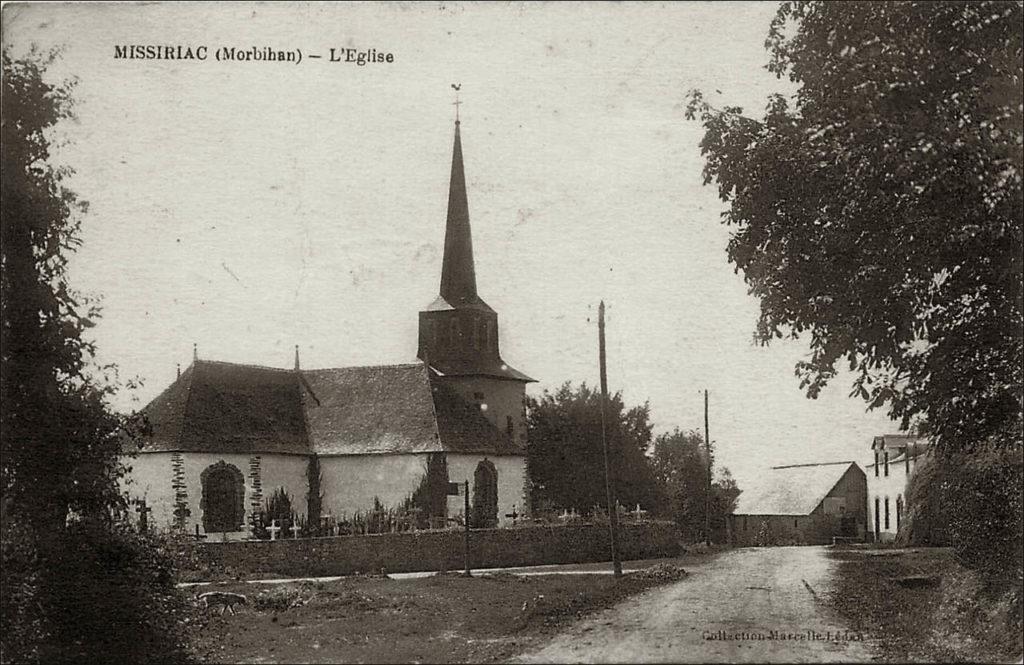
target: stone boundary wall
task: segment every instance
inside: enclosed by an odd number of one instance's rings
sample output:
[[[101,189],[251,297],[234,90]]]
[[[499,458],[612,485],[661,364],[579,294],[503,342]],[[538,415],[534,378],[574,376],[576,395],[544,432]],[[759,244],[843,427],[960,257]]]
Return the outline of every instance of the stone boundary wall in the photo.
[[[266,541],[209,542],[193,545],[194,570],[184,571],[186,579],[331,576],[385,571],[389,573],[450,570],[457,571],[463,568],[463,530],[446,530],[388,534]],[[472,530],[470,536],[471,567],[485,568],[609,561],[611,556],[608,526],[579,525],[575,526],[536,526]],[[620,525],[619,544],[622,560],[676,556],[681,549],[675,524],[671,522]]]

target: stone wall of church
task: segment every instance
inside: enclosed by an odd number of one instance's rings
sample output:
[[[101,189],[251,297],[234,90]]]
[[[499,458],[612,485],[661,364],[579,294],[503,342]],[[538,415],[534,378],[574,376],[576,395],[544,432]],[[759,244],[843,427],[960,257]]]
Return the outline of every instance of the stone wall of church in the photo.
[[[463,454],[447,453],[449,481],[455,483],[462,483],[469,479],[472,500],[474,476],[478,464],[486,459],[494,465],[497,472],[498,504],[498,517],[500,526],[510,525],[512,520],[505,516],[515,510],[522,515],[526,508],[525,486],[526,476],[526,462],[524,456],[491,456],[479,454]],[[464,497],[451,495],[448,499],[448,514],[453,517],[464,513]]]
[[[525,387],[521,382],[504,380],[475,376],[465,377],[445,377],[446,384],[451,386],[467,403],[481,405],[481,412],[503,433],[508,431],[508,419],[511,418],[514,437],[524,451],[526,446]]]
[[[368,454],[361,455],[321,456],[319,460],[321,470],[322,516],[330,515],[340,520],[350,516],[357,511],[365,511],[373,508],[375,496],[387,508],[396,508],[416,490],[426,473],[427,454]]]
[[[203,497],[201,474],[210,466],[222,462],[235,467],[242,476],[244,484],[244,509],[246,513],[245,526],[250,526],[250,515],[257,505],[262,505],[277,488],[284,488],[290,497],[295,513],[305,516],[308,489],[307,474],[308,457],[298,455],[265,454],[257,455],[205,453],[187,453],[155,452],[141,454],[128,462],[133,469],[123,482],[131,499],[141,498],[152,511],[150,517],[151,522],[161,528],[171,526],[175,521],[175,513],[183,514],[182,507],[187,511],[182,526],[190,533],[194,533],[198,524],[200,533],[204,533],[201,503]],[[245,535],[246,531],[237,531],[236,538]],[[176,474],[179,480],[176,488]]]

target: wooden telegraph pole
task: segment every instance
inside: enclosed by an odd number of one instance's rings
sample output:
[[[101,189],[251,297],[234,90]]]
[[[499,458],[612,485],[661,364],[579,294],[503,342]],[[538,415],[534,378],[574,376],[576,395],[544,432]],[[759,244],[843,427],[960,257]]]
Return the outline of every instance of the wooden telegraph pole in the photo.
[[[468,578],[472,575],[470,567],[470,513],[469,490],[469,483],[466,479],[464,487],[464,528],[464,563],[465,569],[463,575]]]
[[[606,420],[607,385],[605,341],[605,307],[602,299],[599,306],[599,318],[598,322],[599,334],[599,355],[601,402],[600,408],[606,485],[606,495],[609,517],[610,535],[614,576],[622,577],[622,567],[618,550],[618,522],[617,505],[610,467]]]
[[[705,544],[710,546],[710,512],[711,506],[712,472],[711,449],[710,443],[708,422],[708,389],[704,390],[704,415],[705,445],[707,472],[705,498]]]

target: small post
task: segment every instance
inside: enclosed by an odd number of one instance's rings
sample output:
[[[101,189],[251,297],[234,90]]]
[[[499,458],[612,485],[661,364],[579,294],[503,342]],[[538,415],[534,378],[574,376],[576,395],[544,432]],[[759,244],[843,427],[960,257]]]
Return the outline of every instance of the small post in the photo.
[[[198,361],[197,343],[193,342],[193,361]]]
[[[598,326],[599,330],[599,364],[601,395],[601,425],[606,486],[606,495],[609,517],[610,535],[614,577],[622,577],[622,567],[618,550],[618,508],[611,474],[609,458],[609,449],[606,431],[606,413],[607,389],[605,338],[605,307],[602,299],[599,306]]]
[[[469,483],[467,478],[464,484],[464,547],[464,576],[471,577],[470,560],[470,514],[469,491]]]
[[[294,370],[298,371],[300,368],[299,345],[296,344],[295,347]]]

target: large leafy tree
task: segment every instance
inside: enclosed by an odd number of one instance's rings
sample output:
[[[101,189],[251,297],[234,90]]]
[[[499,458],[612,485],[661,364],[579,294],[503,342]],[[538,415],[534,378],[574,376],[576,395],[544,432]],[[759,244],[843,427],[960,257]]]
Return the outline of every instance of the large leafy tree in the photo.
[[[709,465],[702,435],[695,430],[683,431],[678,429],[659,435],[654,441],[650,457],[653,470],[663,497],[663,511],[675,520],[684,539],[693,542],[704,540],[705,525],[710,523],[712,539],[719,543],[726,540],[726,518],[734,510],[740,490],[726,467],[718,468],[717,475],[711,485],[709,498],[707,485]],[[710,519],[706,521],[705,516],[710,510]],[[714,457],[712,448],[712,467]]]
[[[584,384],[574,387],[567,382],[554,392],[545,391],[539,398],[527,397],[528,452],[527,461],[531,486],[531,499],[534,509],[575,509],[583,514],[606,504],[605,475],[601,428],[601,393]],[[645,453],[653,440],[648,404],[628,408],[619,392],[609,396],[606,414],[610,464],[618,501],[627,508],[637,504],[651,510],[657,503],[657,485]]]
[[[111,387],[93,365],[93,345],[82,335],[98,313],[86,297],[74,293],[66,274],[68,256],[78,245],[78,228],[86,206],[64,184],[71,171],[51,165],[51,136],[60,121],[71,116],[73,84],[47,82],[46,69],[53,57],[33,53],[23,59],[12,59],[5,49],[2,62],[2,193],[0,197],[0,319],[0,427],[2,506],[2,602],[1,658],[4,662],[178,659],[185,657],[175,624],[176,597],[168,563],[125,519],[127,507],[118,489],[121,447],[133,437],[131,422],[107,407]]]
[[[1022,5],[1018,2],[800,2],[783,2],[768,34],[769,70],[797,85],[795,97],[771,96],[763,117],[754,118],[735,107],[717,108],[697,90],[691,93],[687,116],[704,125],[705,181],[715,183],[725,203],[724,222],[733,228],[727,255],[762,304],[757,333],[762,342],[786,335],[808,339],[811,353],[796,369],[802,385],[813,398],[844,363],[855,373],[853,391],[873,408],[885,406],[905,426],[919,424],[943,450],[960,450],[981,444],[1015,445],[1021,436],[1024,375],[1022,300]]]

